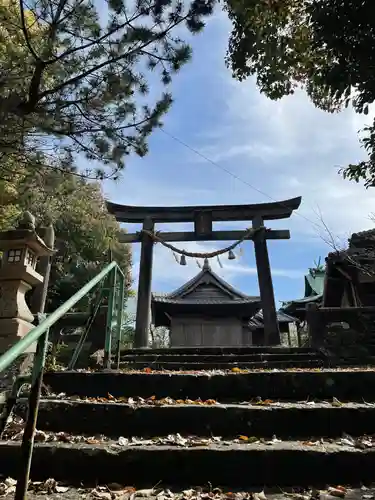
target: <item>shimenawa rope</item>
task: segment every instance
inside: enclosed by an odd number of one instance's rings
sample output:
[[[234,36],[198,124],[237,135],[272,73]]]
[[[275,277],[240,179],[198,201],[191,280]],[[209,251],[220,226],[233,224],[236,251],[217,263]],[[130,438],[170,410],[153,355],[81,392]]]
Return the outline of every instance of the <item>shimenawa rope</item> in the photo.
[[[183,250],[181,250],[174,246],[164,241],[160,235],[160,232],[152,232],[144,229],[141,231],[151,237],[155,243],[161,243],[165,247],[178,254],[193,258],[211,258],[227,253],[235,248],[251,235],[254,236],[256,232],[266,229],[263,225],[261,227],[254,229],[255,228],[250,228],[246,230],[241,238],[232,244],[227,247],[223,249],[212,252],[203,253],[195,252],[190,252]]]

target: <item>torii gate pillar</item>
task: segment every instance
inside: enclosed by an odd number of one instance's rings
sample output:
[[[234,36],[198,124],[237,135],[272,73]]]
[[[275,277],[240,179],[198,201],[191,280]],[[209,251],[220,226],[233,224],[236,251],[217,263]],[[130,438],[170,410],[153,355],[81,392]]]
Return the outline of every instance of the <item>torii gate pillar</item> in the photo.
[[[151,297],[152,272],[153,252],[153,240],[146,232],[142,232],[141,238],[141,250],[139,274],[137,301],[136,321],[134,347],[140,348],[148,346],[149,342],[148,342],[150,323]],[[152,232],[154,228],[154,224],[151,218],[146,218],[143,224],[143,230]]]

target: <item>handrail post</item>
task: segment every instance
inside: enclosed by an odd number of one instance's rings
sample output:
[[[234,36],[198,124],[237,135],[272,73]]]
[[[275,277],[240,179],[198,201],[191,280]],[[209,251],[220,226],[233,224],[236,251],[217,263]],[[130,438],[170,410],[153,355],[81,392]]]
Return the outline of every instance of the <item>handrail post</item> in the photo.
[[[104,368],[111,369],[111,360],[112,338],[112,332],[114,312],[114,308],[116,288],[117,268],[114,268],[110,274],[108,279],[109,281],[109,293],[108,306],[107,319],[105,339],[104,356]]]
[[[49,329],[39,337],[33,368],[31,388],[29,396],[27,417],[24,430],[22,442],[20,450],[21,455],[19,476],[17,482],[15,496],[15,500],[26,500],[32,457],[35,433],[41,393],[41,389],[44,370]]]
[[[9,367],[12,362],[35,342],[39,339],[42,334],[53,325],[94,287],[104,279],[118,265],[114,262],[113,262],[105,268],[95,277],[85,285],[68,300],[52,313],[39,325],[33,328],[20,340],[9,349],[4,354],[0,356],[0,373]],[[119,273],[122,273],[119,268]]]
[[[117,343],[116,364],[116,368],[119,369],[121,351],[122,337],[123,325],[124,303],[125,279],[124,275],[120,275],[119,284],[120,284],[119,289],[118,299],[117,320]]]
[[[76,364],[83,347],[83,346],[86,341],[88,334],[91,329],[97,315],[103,299],[104,294],[102,286],[98,292],[97,298],[93,308],[89,317],[85,324],[84,329],[76,346],[71,359],[68,365],[68,370],[74,370]]]

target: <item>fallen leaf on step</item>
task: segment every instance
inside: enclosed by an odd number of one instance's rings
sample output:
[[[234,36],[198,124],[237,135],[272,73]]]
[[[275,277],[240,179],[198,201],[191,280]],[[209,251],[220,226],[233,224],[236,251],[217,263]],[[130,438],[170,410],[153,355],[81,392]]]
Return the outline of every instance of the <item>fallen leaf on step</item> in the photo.
[[[18,481],[12,478],[9,477],[4,481],[7,487],[16,486],[17,482]]]
[[[129,405],[133,407],[137,405],[136,404],[135,400],[131,397],[129,397],[127,402],[128,402]]]
[[[343,498],[344,498],[346,494],[346,490],[341,488],[342,487],[335,487],[337,488],[330,487],[328,490],[328,494],[332,496]]]
[[[311,497],[309,495],[305,495],[298,493],[286,493],[287,496],[292,498],[296,500],[310,500]]]
[[[373,447],[373,442],[371,441],[367,438],[360,438],[355,441],[355,447],[357,448],[364,449]]]
[[[347,488],[345,486],[339,485],[335,487],[337,488],[335,489],[338,489],[345,492],[345,493],[347,492]]]
[[[181,446],[186,446],[184,445],[188,444],[188,440],[184,438],[178,433],[175,435],[169,435],[167,438],[170,442],[175,443]]]
[[[355,446],[355,444],[354,440],[350,440],[346,438],[342,438],[341,440],[340,438],[339,444],[347,446]]]
[[[315,488],[312,488],[310,492],[310,497],[313,499],[320,499],[321,492],[319,492],[321,491]]]
[[[257,401],[256,405],[266,405],[264,406],[272,404],[274,402],[270,399],[265,399],[267,400],[261,400]]]
[[[254,493],[253,496],[254,500],[267,500],[267,498],[264,492],[265,491],[262,491],[258,493]]]
[[[195,493],[195,490],[193,489],[187,489],[189,490],[185,490],[181,493],[183,493],[184,498],[188,498],[188,499],[192,497]]]
[[[159,494],[158,492],[157,498],[160,498],[162,496],[168,498],[173,498],[174,496],[174,495],[170,489],[165,489],[167,490],[162,490]]]
[[[66,493],[69,489],[70,488],[66,486],[62,486],[56,485],[55,487],[55,491],[58,493]]]
[[[282,442],[283,441],[279,440],[275,435],[273,436],[271,441],[266,441],[267,446],[268,445],[271,445]]]
[[[94,438],[87,438],[86,441],[87,444],[93,444],[91,445],[99,444],[100,442],[100,441]]]
[[[249,437],[244,435],[240,435],[238,439],[240,439],[242,441],[248,441],[249,439]]]
[[[55,489],[57,485],[56,479],[50,478],[46,480],[43,485],[43,490],[47,492],[47,494],[51,494],[55,492]]]
[[[236,373],[241,372],[241,369],[237,367],[233,367],[232,369],[231,367],[231,372]]]
[[[149,497],[153,495],[155,491],[154,488],[150,488],[152,489],[142,489],[135,492],[135,497]]]
[[[112,496],[110,492],[106,491],[98,491],[98,489],[95,489],[91,491],[91,496],[95,498],[97,498],[101,500],[112,500]]]
[[[343,402],[342,404],[336,397],[333,397],[333,399],[331,405],[337,407],[342,406]]]
[[[118,444],[121,446],[127,446],[129,442],[130,441],[126,438],[122,436],[120,436],[118,440]]]
[[[38,442],[43,442],[47,441],[48,436],[47,435],[45,432],[38,430],[36,430],[35,433],[34,440]]]
[[[111,483],[107,484],[108,489],[112,491],[126,491],[123,486],[118,483],[112,482],[114,483]]]

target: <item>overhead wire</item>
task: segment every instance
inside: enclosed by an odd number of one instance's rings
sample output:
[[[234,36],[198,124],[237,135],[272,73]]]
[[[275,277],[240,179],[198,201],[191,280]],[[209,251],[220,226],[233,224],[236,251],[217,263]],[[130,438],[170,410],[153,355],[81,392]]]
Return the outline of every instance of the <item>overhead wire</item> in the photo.
[[[245,185],[249,187],[253,190],[266,197],[272,201],[277,203],[284,206],[283,202],[276,200],[271,196],[267,193],[260,189],[255,186],[230,170],[216,162],[207,156],[172,134],[161,127],[160,130],[167,136],[168,136],[181,145],[223,171]],[[295,214],[321,230],[327,231],[327,228],[322,225],[318,223],[313,221],[296,210]]]

